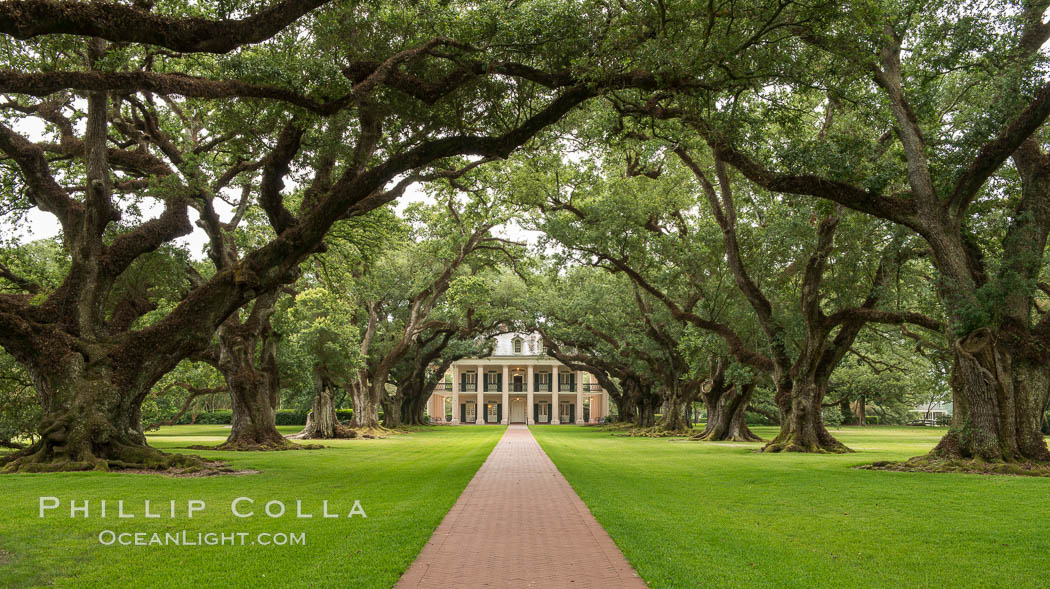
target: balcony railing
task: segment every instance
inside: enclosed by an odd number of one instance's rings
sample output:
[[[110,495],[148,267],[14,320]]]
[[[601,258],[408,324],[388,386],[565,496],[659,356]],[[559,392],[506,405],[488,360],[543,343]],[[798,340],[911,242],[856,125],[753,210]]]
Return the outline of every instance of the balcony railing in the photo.
[[[603,388],[598,383],[582,384],[582,391],[593,393],[603,392]],[[435,385],[434,392],[453,392],[453,383],[440,382]],[[527,386],[523,383],[509,383],[509,392],[513,392],[517,393],[528,392]],[[483,386],[483,392],[494,393],[502,392],[501,388],[495,383],[485,383]],[[571,393],[576,391],[575,385],[568,383],[559,383],[558,387],[558,391],[564,393]],[[460,392],[477,392],[478,388],[477,383],[462,383]],[[550,383],[536,385],[534,392],[552,392],[552,387]]]

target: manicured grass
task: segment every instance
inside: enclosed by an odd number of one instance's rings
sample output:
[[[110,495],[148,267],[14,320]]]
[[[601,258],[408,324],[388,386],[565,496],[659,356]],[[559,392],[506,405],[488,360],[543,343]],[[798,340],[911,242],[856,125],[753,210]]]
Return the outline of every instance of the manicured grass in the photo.
[[[153,475],[86,473],[31,475],[0,475],[0,587],[232,587],[389,588],[410,564],[503,433],[504,427],[431,428],[381,440],[328,441],[329,449],[301,452],[243,453],[192,451],[203,456],[226,458],[235,468],[260,470],[262,474],[200,478],[170,478]],[[193,539],[198,532],[248,532],[249,544],[260,533],[306,533],[306,546],[102,546],[97,538],[101,530],[120,532],[158,533],[187,531]],[[170,450],[195,444],[218,444],[230,431],[222,426],[178,426],[164,428],[151,437],[151,444]],[[255,499],[255,517],[240,519],[230,513],[230,501],[241,496]],[[91,518],[69,519],[69,500],[90,500]],[[38,518],[38,497],[59,496],[62,506]],[[289,511],[275,520],[262,513],[266,501],[281,500]],[[186,518],[187,500],[205,500],[205,511]],[[116,501],[122,499],[134,519],[115,519]],[[143,519],[146,498],[164,516],[159,519]],[[358,499],[368,518],[345,518]],[[321,501],[326,499],[340,518],[323,519]],[[296,519],[296,499],[312,519]],[[97,518],[101,499],[107,499],[107,519]],[[169,519],[169,501],[175,499],[178,517]],[[279,428],[288,434],[301,428]]]
[[[833,433],[858,453],[846,455],[754,454],[757,444],[727,444],[616,437],[589,427],[532,427],[535,437],[650,587],[1047,587],[1050,568],[1050,478],[906,473],[858,470],[850,467],[878,460],[900,460],[928,451],[944,433],[944,428],[844,428]],[[767,440],[776,434],[775,428],[755,428]]]

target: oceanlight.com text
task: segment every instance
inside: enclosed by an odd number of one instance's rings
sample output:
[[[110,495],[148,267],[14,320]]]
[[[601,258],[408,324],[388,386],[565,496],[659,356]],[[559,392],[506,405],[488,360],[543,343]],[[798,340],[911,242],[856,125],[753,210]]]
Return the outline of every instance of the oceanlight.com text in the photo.
[[[118,532],[111,530],[102,530],[98,535],[99,543],[106,546],[183,546],[187,547],[208,546],[306,546],[306,532],[266,532],[260,533],[238,532],[193,532],[185,530],[178,532]]]

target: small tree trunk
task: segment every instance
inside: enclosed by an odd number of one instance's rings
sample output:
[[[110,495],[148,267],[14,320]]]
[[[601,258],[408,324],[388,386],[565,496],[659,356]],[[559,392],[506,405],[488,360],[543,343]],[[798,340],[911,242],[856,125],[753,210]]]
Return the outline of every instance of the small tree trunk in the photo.
[[[410,401],[410,405],[408,413],[409,421],[412,425],[427,425],[428,423],[425,413],[426,407],[426,403],[425,396],[417,396]]]
[[[651,398],[648,396],[644,396],[637,405],[637,410],[635,422],[636,426],[640,428],[650,428],[655,426],[655,408]]]
[[[815,382],[811,379],[807,382],[794,382],[794,390],[778,390],[776,398],[781,414],[781,429],[778,435],[761,450],[764,452],[803,452],[826,453],[846,453],[852,451],[832,436],[824,426],[821,412],[824,395],[824,384]]]
[[[361,381],[350,387],[349,392],[354,411],[349,427],[357,435],[365,437],[374,437],[383,431],[379,419],[379,409],[381,398],[381,393],[386,391],[382,384],[366,383],[362,377]]]
[[[704,432],[695,436],[694,439],[712,441],[761,441],[761,439],[750,430],[746,422],[746,411],[750,404],[754,389],[754,384],[748,384],[741,387],[734,385],[727,389],[720,387],[712,387],[709,391],[702,393],[708,416]]]
[[[391,428],[396,428],[401,427],[403,423],[402,418],[402,400],[399,396],[387,396],[381,397],[381,404],[384,410],[383,423],[384,427]]]
[[[867,425],[866,418],[866,401],[864,396],[861,396],[860,398],[850,404],[850,409],[855,421],[856,425],[865,426]]]
[[[426,425],[425,406],[425,395],[421,395],[414,391],[410,390],[400,394],[401,399],[400,408],[403,425]]]
[[[625,394],[609,396],[617,410],[618,419],[623,422],[630,423],[635,423],[637,419],[636,403]]]
[[[842,423],[845,425],[849,425],[853,424],[855,418],[850,407],[849,401],[845,398],[841,398],[838,404],[838,408],[843,420]]]
[[[690,428],[687,413],[688,405],[682,395],[679,387],[675,386],[673,392],[666,400],[665,412],[659,424],[660,429],[669,432],[687,432]]]
[[[323,374],[315,373],[314,378],[315,394],[311,411],[308,415],[306,425],[301,432],[292,437],[296,439],[330,439],[338,437],[342,437],[334,404],[334,397],[332,384]]]

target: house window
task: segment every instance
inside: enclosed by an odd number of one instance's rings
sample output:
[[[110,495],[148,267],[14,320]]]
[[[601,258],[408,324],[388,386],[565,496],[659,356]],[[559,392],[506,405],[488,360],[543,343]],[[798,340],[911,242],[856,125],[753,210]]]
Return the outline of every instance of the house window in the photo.
[[[513,353],[518,354],[522,353],[522,340],[519,338],[515,338],[513,341]]]

